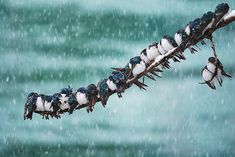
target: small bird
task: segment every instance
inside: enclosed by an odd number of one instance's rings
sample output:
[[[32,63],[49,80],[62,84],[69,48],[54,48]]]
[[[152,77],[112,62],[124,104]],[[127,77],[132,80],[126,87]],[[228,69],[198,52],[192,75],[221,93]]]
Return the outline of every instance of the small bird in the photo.
[[[106,105],[111,92],[107,83],[107,80],[109,79],[105,79],[100,81],[99,81],[97,86],[98,94],[100,98],[101,102],[104,108]]]
[[[93,84],[91,84],[87,86],[87,88],[82,87],[78,89],[76,93],[75,93],[78,104],[79,105],[83,105],[87,104],[87,111],[88,113],[93,111],[93,106],[95,105],[97,98],[98,94],[97,87]]]
[[[202,75],[205,82],[199,84],[203,84],[205,83],[210,87],[213,89],[216,89],[215,84],[215,80],[217,80],[218,81],[220,86],[222,86],[223,80],[222,81],[222,76],[228,77],[231,78],[231,75],[227,74],[224,70],[223,66],[219,60],[218,58],[214,57],[210,57],[208,60],[208,62],[206,66],[202,71]]]
[[[68,99],[68,103],[70,107],[69,108],[69,114],[72,114],[73,112],[79,104],[78,103],[77,99],[75,94],[74,93],[71,95],[70,96]]]
[[[61,100],[61,94],[60,93],[57,93],[53,94],[51,103],[52,113],[51,112],[52,117],[56,117],[57,119],[60,118],[59,111],[61,110],[60,106],[62,105]]]
[[[208,12],[202,15],[204,16],[201,17],[200,24],[200,31],[201,35],[204,35],[207,31],[208,30],[213,27],[214,22],[215,18],[214,20],[214,13],[210,11]]]
[[[33,112],[35,112],[41,114],[43,117],[42,116],[43,120],[45,116],[46,119],[49,119],[49,115],[52,110],[50,109],[51,107],[51,97],[43,94],[40,94],[34,93],[33,92],[28,95],[27,101],[25,105],[25,108],[24,119],[31,119],[32,117]]]
[[[201,72],[204,82],[198,84],[206,84],[212,89],[216,89],[215,84],[215,80],[216,74],[213,73],[207,69],[207,66],[205,66],[202,71],[202,74]]]
[[[222,3],[218,5],[217,6],[214,12],[214,16],[215,20],[214,19],[214,24],[216,27],[218,23],[222,20],[223,20],[224,17],[228,14],[230,9],[228,4],[226,3]]]
[[[201,34],[201,27],[200,25],[201,19],[199,18],[195,19],[194,21],[190,21],[189,24],[186,25],[185,30],[186,33],[189,37],[190,35],[191,40],[192,38],[194,39],[198,38]]]
[[[108,88],[112,91],[118,92],[117,93],[118,97],[122,97],[122,93],[124,92],[127,87],[127,86],[126,82],[128,78],[126,73],[121,71],[113,71],[111,75],[108,78],[106,82],[108,86]],[[123,68],[126,69],[127,69],[127,67]]]
[[[185,46],[189,40],[190,39],[188,35],[186,34],[185,29],[180,29],[175,33],[175,37],[174,38],[178,46],[182,46],[181,45]]]
[[[168,35],[165,35],[161,40],[160,44],[165,51],[168,52],[177,47],[178,47],[178,45],[174,38]],[[181,53],[178,53],[177,55],[173,57],[173,61],[177,62],[181,62],[175,57],[179,57],[177,58],[185,60],[185,56]]]
[[[150,63],[150,59],[147,57],[147,53],[146,48],[142,50],[140,54],[141,61],[142,59],[146,64]]]
[[[135,77],[141,73],[145,71],[146,67],[146,65],[144,61],[139,57],[141,56],[138,56],[131,58],[128,65],[129,65],[129,67],[131,70],[131,72],[133,75]]]
[[[87,86],[87,98],[89,102],[88,101],[87,111],[89,114],[89,111],[92,112],[95,104],[96,104],[96,102],[98,98],[98,91],[96,85],[92,84],[91,84]]]
[[[27,96],[27,100],[25,104],[24,111],[24,120],[29,119],[31,120],[33,115],[33,113],[36,109],[37,108],[36,103],[38,95],[37,93],[33,92],[32,92]]]
[[[214,57],[210,57],[208,60],[207,68],[212,71],[214,71],[212,70],[216,71],[216,76],[218,81],[221,86],[222,86],[222,76],[224,76],[229,78],[233,77],[231,75],[226,73],[222,64],[218,58]]]
[[[149,62],[154,60],[157,56],[161,55],[161,54],[158,49],[158,43],[155,42],[151,44],[145,49],[141,52],[140,57],[145,63],[149,63]]]
[[[52,101],[52,99],[53,101],[52,96],[44,95],[45,94],[40,94],[40,95],[42,98],[44,105],[44,111],[41,112],[43,113],[41,113],[43,117],[41,118],[45,119],[44,118],[48,120],[49,119],[49,115],[51,115],[52,118],[54,116],[50,114],[53,112]]]
[[[81,105],[88,104],[89,101],[87,97],[87,89],[84,87],[80,87],[75,94],[76,96],[77,102],[78,100],[78,105]]]
[[[62,111],[69,110],[70,106],[68,103],[68,100],[70,96],[71,96],[73,91],[71,87],[69,86],[66,88],[61,89],[59,98],[61,103],[60,104],[60,110]]]
[[[161,55],[165,55],[167,52],[162,46],[160,41],[158,44],[158,49]]]

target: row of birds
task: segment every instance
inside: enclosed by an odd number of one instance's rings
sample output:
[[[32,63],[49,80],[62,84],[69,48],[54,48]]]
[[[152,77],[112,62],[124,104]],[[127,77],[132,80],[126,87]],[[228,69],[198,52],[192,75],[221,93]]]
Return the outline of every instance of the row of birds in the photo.
[[[61,113],[66,112],[73,113],[73,111],[83,106],[87,106],[87,112],[92,112],[95,104],[97,101],[101,101],[104,108],[108,100],[109,96],[116,92],[120,98],[125,90],[134,84],[144,90],[147,85],[138,80],[138,76],[142,73],[151,79],[155,80],[154,76],[158,76],[160,77],[158,73],[165,69],[169,69],[170,67],[168,59],[163,62],[162,64],[147,71],[146,69],[154,62],[162,59],[167,55],[173,53],[176,48],[181,47],[182,51],[172,55],[173,61],[178,62],[186,59],[182,52],[188,47],[193,54],[197,50],[192,47],[192,45],[196,45],[197,41],[201,37],[210,29],[218,24],[229,12],[229,7],[227,3],[221,3],[216,7],[215,12],[207,12],[202,17],[195,20],[186,25],[185,27],[177,31],[174,38],[168,35],[164,36],[159,43],[154,43],[150,45],[139,54],[141,55],[131,58],[128,64],[123,68],[113,68],[114,70],[109,77],[98,82],[97,87],[95,84],[91,84],[86,87],[79,88],[75,93],[70,86],[63,88],[60,92],[50,96],[42,94],[38,94],[33,92],[28,95],[25,105],[24,115],[24,119],[32,119],[33,113],[34,112],[41,114],[44,118],[49,119],[49,116],[59,118]],[[212,57],[205,68],[203,69],[202,74],[204,80],[211,88],[215,89],[214,83],[216,78],[219,82],[222,86],[222,80],[221,75],[232,77],[224,72],[222,64],[216,57]],[[131,78],[137,78],[130,83],[126,82]],[[202,44],[206,44],[203,41]]]

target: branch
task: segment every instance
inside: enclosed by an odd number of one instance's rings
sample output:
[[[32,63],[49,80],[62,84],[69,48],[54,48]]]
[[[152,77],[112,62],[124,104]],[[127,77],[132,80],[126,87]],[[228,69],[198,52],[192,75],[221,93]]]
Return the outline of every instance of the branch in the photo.
[[[202,31],[200,35],[197,34],[196,38],[191,36],[190,37],[187,42],[183,43],[180,45],[170,50],[165,54],[159,56],[152,60],[151,60],[149,64],[146,64],[146,69],[141,73],[135,76],[134,77],[132,73],[131,75],[133,69],[129,68],[125,74],[129,74],[126,76],[128,76],[125,80],[125,87],[123,91],[121,91],[121,93],[123,92],[137,82],[139,82],[138,79],[145,76],[149,76],[148,73],[152,73],[157,68],[161,65],[167,63],[169,59],[173,59],[180,53],[184,53],[184,51],[188,48],[190,48],[195,45],[199,42],[203,41],[203,39],[210,39],[212,44],[212,47],[214,51],[214,56],[217,58],[215,51],[212,35],[216,30],[226,26],[234,21],[235,21],[235,10],[232,10],[224,16],[216,23],[214,23],[213,27],[210,28],[205,31],[207,32],[202,33]],[[24,118],[31,119],[33,115],[29,115],[31,111],[37,113],[41,114],[43,117],[45,116],[47,120],[49,115],[52,117],[57,117],[55,118],[61,117],[58,115],[66,112],[70,112],[69,108],[63,109],[59,108],[56,114],[56,116],[54,112],[50,111],[46,111],[38,110],[37,108],[36,101],[33,106],[29,100],[29,95],[27,101],[25,105],[25,109]],[[87,107],[92,104],[89,102],[81,105],[77,104],[77,105],[74,110],[78,110]],[[109,94],[108,97],[116,93],[120,96],[120,91],[115,90],[113,91],[109,90]],[[98,92],[96,95],[96,101],[94,102],[98,102],[102,99],[98,96]],[[75,94],[70,93],[72,94],[68,97],[70,97]],[[95,103],[91,105],[94,107]],[[145,84],[143,84],[142,82],[140,86]],[[45,103],[46,100],[42,101]],[[151,77],[149,77],[153,79],[155,78]],[[34,101],[32,100],[30,99],[30,101]],[[45,105],[44,103],[44,107],[45,109]],[[145,89],[144,86],[143,89]],[[52,107],[51,105],[50,108]],[[28,108],[31,107],[30,109]]]

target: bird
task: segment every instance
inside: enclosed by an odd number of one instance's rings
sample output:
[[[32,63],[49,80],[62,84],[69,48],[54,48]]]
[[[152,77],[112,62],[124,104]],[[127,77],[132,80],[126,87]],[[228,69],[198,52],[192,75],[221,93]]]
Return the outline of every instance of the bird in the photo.
[[[78,105],[83,105],[88,104],[89,101],[87,97],[87,89],[85,87],[82,87],[78,88],[78,89],[75,94],[76,98],[78,102]]]
[[[96,85],[92,84],[89,84],[87,87],[87,96],[88,102],[87,111],[88,113],[93,111],[94,105],[95,105],[98,98],[98,91]]]
[[[226,73],[222,64],[218,58],[214,57],[210,57],[208,60],[207,67],[210,71],[214,71],[212,70],[216,71],[216,77],[221,87],[223,82],[222,80],[222,76],[224,76],[229,78],[233,77],[231,75]]]
[[[151,63],[150,62],[150,60],[147,56],[147,52],[146,48],[142,50],[140,54],[140,56],[141,60],[142,60],[147,64]]]
[[[165,35],[161,40],[160,44],[165,51],[168,52],[172,50],[177,47],[178,47],[178,45],[174,38],[168,35]],[[173,58],[173,61],[177,62],[181,62],[175,57],[179,57],[177,58],[185,60],[185,56],[181,53],[176,54]]]
[[[207,66],[205,66],[202,70],[202,72],[201,72],[204,82],[198,84],[207,84],[210,88],[215,90],[216,89],[215,84],[215,78],[216,74],[211,72],[211,71],[208,70]]]
[[[72,93],[68,99],[68,103],[70,107],[69,108],[69,114],[72,114],[74,110],[75,110],[78,105],[79,105],[75,94],[73,92],[73,95]]]
[[[52,99],[53,101],[52,96],[45,95],[43,94],[38,95],[41,96],[44,104],[44,111],[40,111],[43,113],[41,113],[43,117],[41,118],[45,119],[44,118],[48,120],[49,119],[49,115],[52,117],[54,116],[49,113],[52,113],[53,112],[52,101]]]
[[[76,93],[75,93],[78,104],[79,105],[87,105],[87,111],[88,113],[93,111],[93,107],[95,104],[97,100],[98,93],[97,88],[94,84],[91,84],[86,87],[88,88],[81,87],[78,89]]]
[[[98,94],[102,105],[104,108],[106,105],[111,92],[107,83],[107,80],[109,79],[104,79],[100,81],[99,81],[97,85]]]
[[[215,80],[217,80],[220,86],[222,86],[223,80],[222,81],[222,76],[224,76],[230,78],[231,78],[231,75],[227,74],[224,70],[222,63],[220,62],[218,58],[214,57],[210,57],[208,60],[208,62],[204,69],[202,71],[202,75],[205,82],[201,83],[202,84],[206,83],[207,85],[213,89],[216,89],[215,84]]]
[[[38,95],[37,93],[33,92],[32,92],[28,94],[24,109],[24,120],[29,119],[31,120],[33,115],[33,113],[36,109],[37,108],[36,103]]]
[[[68,110],[70,106],[69,107],[68,100],[73,91],[71,87],[69,85],[68,87],[61,89],[60,93],[60,97],[59,97],[61,104],[60,105],[60,109],[61,111]]]
[[[226,3],[222,3],[218,5],[217,4],[215,11],[214,10],[214,15],[215,21],[214,19],[214,24],[216,27],[218,23],[222,21],[220,20],[224,20],[223,19],[230,11],[229,12],[230,8],[229,5]]]
[[[131,69],[131,72],[133,75],[135,77],[141,73],[145,71],[146,67],[146,65],[144,61],[139,57],[141,56],[137,56],[132,58],[131,58],[128,64],[130,69]]]
[[[201,20],[202,19],[198,18],[194,20],[189,22],[186,26],[185,29],[186,34],[191,38],[195,39],[199,36],[201,35],[201,28],[200,24]]]
[[[28,95],[26,104],[25,105],[24,119],[32,119],[32,115],[34,111],[35,112],[41,114],[43,117],[42,116],[43,120],[45,116],[46,119],[49,119],[49,117],[48,117],[53,110],[51,108],[51,104],[52,98],[53,97],[42,94],[38,94],[33,92]]]
[[[56,93],[52,95],[52,99],[51,103],[52,113],[51,112],[52,117],[56,117],[57,119],[60,118],[59,111],[60,113],[61,108],[60,107],[62,103],[61,102],[61,94],[60,93]]]
[[[210,11],[208,12],[202,15],[204,16],[201,17],[200,24],[200,29],[201,35],[204,35],[207,31],[207,30],[211,29],[214,25],[214,19],[215,21],[214,17],[214,13]]]
[[[160,41],[158,44],[158,49],[161,55],[165,55],[167,52],[162,46]]]
[[[155,43],[150,44],[147,48],[142,51],[140,57],[145,63],[149,63],[149,62],[154,60],[157,56],[161,55],[161,54],[158,49],[158,43],[154,42]]]
[[[117,92],[118,97],[122,97],[122,94],[128,86],[127,86],[126,82],[128,78],[127,73],[123,72],[124,71],[115,70],[115,72],[114,70],[110,76],[109,76],[107,81],[106,82],[108,86],[108,88],[112,91]],[[126,67],[123,69],[127,69],[127,65]]]
[[[178,46],[185,45],[186,45],[190,38],[189,37],[186,33],[184,28],[180,29],[179,29],[175,34],[174,38]]]

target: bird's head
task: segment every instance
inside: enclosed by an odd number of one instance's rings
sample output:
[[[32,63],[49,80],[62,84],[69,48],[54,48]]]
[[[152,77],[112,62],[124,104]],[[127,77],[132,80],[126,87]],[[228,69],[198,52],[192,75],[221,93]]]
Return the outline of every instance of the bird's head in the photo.
[[[214,16],[214,13],[210,11],[204,14],[202,15],[204,16],[202,16],[200,21],[201,25],[204,24],[208,24],[212,21],[210,20],[213,20]]]
[[[222,3],[218,5],[217,6],[215,10],[215,15],[223,14],[223,15],[227,13],[229,10],[230,9],[228,4],[226,3]]]
[[[61,92],[59,93],[66,95],[66,96],[70,96],[71,95],[73,91],[71,87],[69,86],[66,88],[61,89]]]

